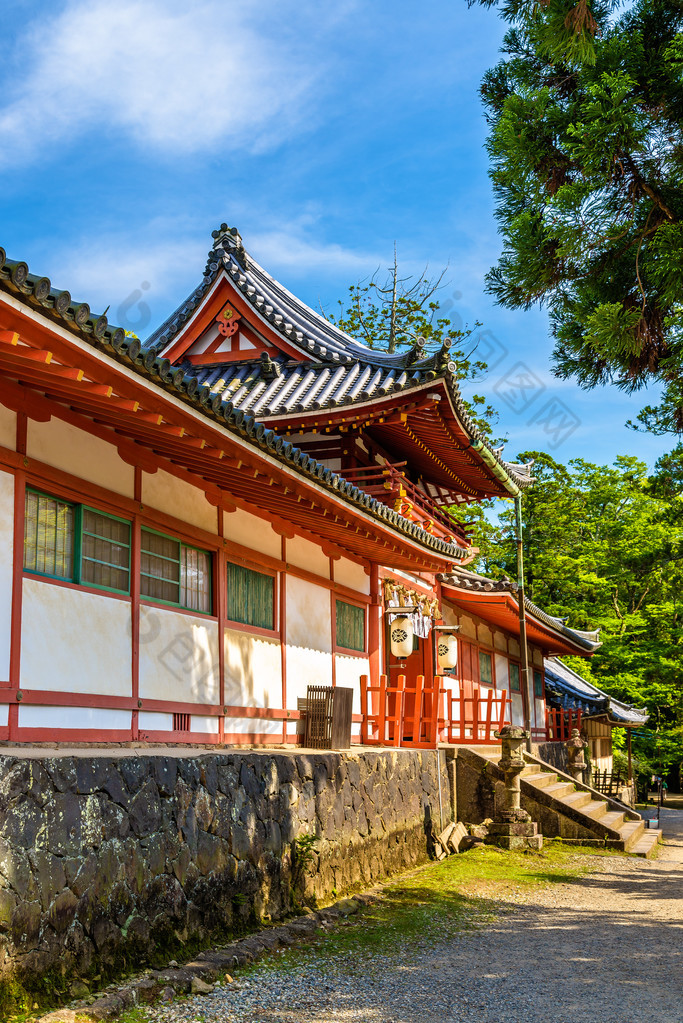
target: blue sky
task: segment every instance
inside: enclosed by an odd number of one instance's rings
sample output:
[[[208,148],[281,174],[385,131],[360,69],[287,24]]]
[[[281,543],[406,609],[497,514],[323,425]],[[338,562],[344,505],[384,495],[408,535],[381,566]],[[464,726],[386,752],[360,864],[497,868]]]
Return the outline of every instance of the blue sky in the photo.
[[[477,90],[483,72],[495,62],[504,27],[492,12],[466,8],[464,0],[417,5],[403,2],[341,0],[334,5],[285,0],[201,0],[192,4],[171,0],[71,0],[49,3],[21,1],[5,7],[0,45],[0,245],[98,311],[110,305],[110,320],[149,332],[200,280],[212,229],[224,220],[240,228],[247,250],[309,304],[332,309],[349,284],[391,262],[395,240],[404,272],[448,269],[441,297],[457,325],[483,321],[480,352],[491,352],[492,372],[476,386],[500,409],[499,433],[508,435],[507,458],[524,449],[548,448],[555,457],[610,461],[619,453],[635,454],[652,464],[673,442],[631,432],[623,425],[649,397],[642,393],[629,398],[614,389],[586,392],[550,374],[551,341],[543,312],[510,312],[495,306],[484,292],[483,278],[499,251],[484,145],[486,130]]]

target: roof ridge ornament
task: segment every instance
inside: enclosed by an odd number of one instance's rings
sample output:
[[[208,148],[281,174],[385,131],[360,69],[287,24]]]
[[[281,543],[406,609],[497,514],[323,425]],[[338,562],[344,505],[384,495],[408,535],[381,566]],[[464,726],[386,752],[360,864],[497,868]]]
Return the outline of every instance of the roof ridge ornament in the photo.
[[[221,223],[220,228],[212,232],[212,237],[214,241],[210,257],[215,253],[221,253],[227,256],[232,255],[244,270],[247,266],[247,258],[240,233],[236,227],[229,227],[227,223]]]

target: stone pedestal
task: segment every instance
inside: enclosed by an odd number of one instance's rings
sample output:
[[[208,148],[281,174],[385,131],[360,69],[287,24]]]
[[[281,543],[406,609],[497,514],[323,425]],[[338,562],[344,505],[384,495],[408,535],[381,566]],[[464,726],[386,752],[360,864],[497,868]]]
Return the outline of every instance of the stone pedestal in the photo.
[[[541,850],[543,843],[543,836],[538,833],[538,825],[529,819],[527,813],[527,818],[508,822],[500,820],[493,821],[488,827],[487,844],[492,844],[508,850],[529,849]]]
[[[524,729],[507,724],[500,732],[495,733],[502,743],[502,755],[499,765],[505,776],[505,805],[488,828],[487,844],[492,844],[509,850],[518,849],[542,849],[543,836],[538,833],[538,825],[531,820],[529,813],[520,807],[521,789],[520,775],[525,766],[522,748],[528,735]]]

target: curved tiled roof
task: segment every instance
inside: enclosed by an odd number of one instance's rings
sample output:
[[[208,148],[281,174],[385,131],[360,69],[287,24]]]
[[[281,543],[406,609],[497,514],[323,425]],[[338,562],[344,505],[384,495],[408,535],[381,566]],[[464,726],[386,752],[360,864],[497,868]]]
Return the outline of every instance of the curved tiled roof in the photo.
[[[465,549],[436,537],[391,509],[319,462],[221,396],[215,394],[195,376],[172,366],[169,360],[158,355],[153,347],[143,347],[138,338],[126,336],[124,329],[109,324],[106,315],[93,315],[88,304],[75,302],[68,291],[53,288],[48,278],[31,274],[26,263],[7,259],[5,250],[0,247],[0,290],[12,295],[24,304],[37,310],[50,321],[68,330],[100,351],[194,408],[204,416],[274,457],[303,477],[333,492],[345,501],[448,560],[458,560],[468,555]]]
[[[518,584],[508,578],[500,580],[492,580],[464,568],[457,568],[452,573],[438,575],[439,580],[448,586],[455,587],[465,591],[496,594],[510,593],[518,604]],[[524,605],[529,615],[548,627],[560,636],[564,637],[577,647],[591,653],[598,649],[601,644],[599,638],[599,630],[587,631],[572,629],[566,625],[566,620],[549,614],[535,604],[525,596]]]
[[[646,708],[637,708],[610,696],[583,678],[557,658],[545,658],[545,670],[546,690],[551,696],[551,703],[557,703],[564,709],[581,709],[585,715],[606,715],[613,723],[628,726],[645,725],[649,716]]]
[[[525,488],[533,482],[529,466],[504,461],[469,416],[458,385],[457,366],[449,357],[450,341],[438,352],[427,357],[417,343],[408,351],[389,353],[367,347],[304,304],[265,271],[244,249],[238,231],[224,224],[214,234],[214,246],[209,255],[203,282],[144,343],[144,349],[159,355],[171,346],[218,277],[224,272],[261,317],[309,361],[303,362],[270,356],[196,369],[189,361],[179,364],[215,393],[226,394],[245,411],[264,418],[292,413],[337,408],[424,386],[437,378],[445,381],[453,408],[472,444],[500,477],[510,478],[514,488]]]

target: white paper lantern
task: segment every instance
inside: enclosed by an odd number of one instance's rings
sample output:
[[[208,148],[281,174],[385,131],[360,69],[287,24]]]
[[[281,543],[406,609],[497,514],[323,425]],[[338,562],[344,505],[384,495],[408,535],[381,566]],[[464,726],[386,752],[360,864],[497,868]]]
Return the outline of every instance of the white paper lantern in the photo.
[[[437,641],[437,650],[439,666],[442,671],[449,671],[454,669],[457,665],[457,637],[451,633],[439,633]]]
[[[413,642],[414,630],[411,618],[407,616],[398,616],[391,621],[390,630],[391,651],[394,656],[399,659],[406,659],[413,651]]]

